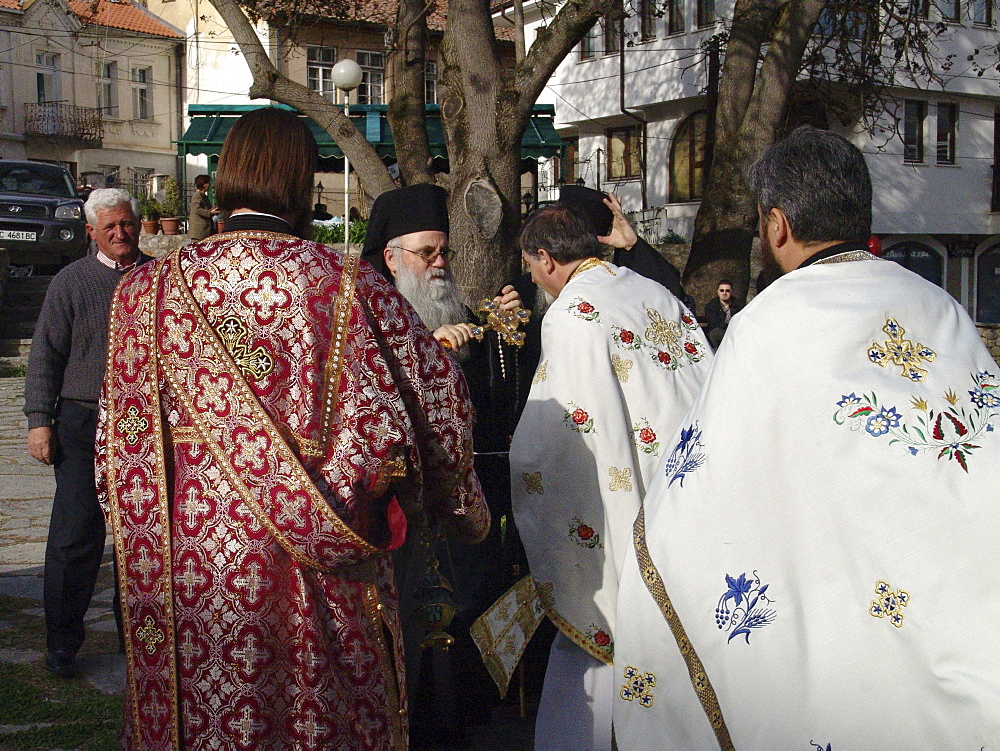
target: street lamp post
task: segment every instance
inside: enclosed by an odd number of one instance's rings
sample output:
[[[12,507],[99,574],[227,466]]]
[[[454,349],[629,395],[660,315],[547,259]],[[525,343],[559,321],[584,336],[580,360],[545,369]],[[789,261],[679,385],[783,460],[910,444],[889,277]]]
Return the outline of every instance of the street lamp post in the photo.
[[[343,93],[344,107],[344,113],[349,123],[349,92],[358,87],[362,80],[362,71],[358,63],[351,59],[345,58],[337,63],[332,70],[332,80],[337,89]],[[342,147],[344,154],[344,244],[345,254],[349,252],[349,193],[350,189],[349,174],[349,162],[346,152]]]

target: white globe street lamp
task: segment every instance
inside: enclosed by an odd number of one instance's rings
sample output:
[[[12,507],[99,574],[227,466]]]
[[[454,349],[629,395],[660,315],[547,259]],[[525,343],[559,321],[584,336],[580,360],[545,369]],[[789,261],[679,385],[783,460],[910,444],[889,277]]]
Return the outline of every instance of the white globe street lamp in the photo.
[[[355,89],[360,85],[363,75],[361,68],[355,60],[345,58],[337,63],[332,70],[332,81],[338,90],[343,92],[344,113],[349,123],[349,92]],[[349,253],[349,193],[350,189],[349,170],[349,162],[346,152],[342,147],[344,154],[344,244],[345,254]]]

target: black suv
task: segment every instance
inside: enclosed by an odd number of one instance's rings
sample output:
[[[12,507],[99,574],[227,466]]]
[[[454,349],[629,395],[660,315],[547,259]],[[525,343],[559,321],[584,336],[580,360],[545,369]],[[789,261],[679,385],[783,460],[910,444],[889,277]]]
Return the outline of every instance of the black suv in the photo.
[[[83,212],[83,201],[79,198],[73,179],[64,168],[46,163],[27,161],[0,161],[0,247],[9,250],[12,274],[30,274],[37,266],[61,266],[86,254],[88,243]]]

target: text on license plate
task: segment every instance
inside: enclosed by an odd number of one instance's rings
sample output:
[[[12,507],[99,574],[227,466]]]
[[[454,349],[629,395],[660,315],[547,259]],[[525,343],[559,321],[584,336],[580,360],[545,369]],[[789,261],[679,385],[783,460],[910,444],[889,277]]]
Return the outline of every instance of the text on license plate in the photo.
[[[28,231],[0,230],[0,240],[31,241],[36,241],[36,233]]]

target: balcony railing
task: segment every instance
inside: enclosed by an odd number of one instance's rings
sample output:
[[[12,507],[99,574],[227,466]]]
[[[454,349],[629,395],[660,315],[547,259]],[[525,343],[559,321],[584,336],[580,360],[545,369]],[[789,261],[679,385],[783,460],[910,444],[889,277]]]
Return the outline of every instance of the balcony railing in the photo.
[[[1000,212],[1000,165],[993,164],[992,169],[991,200],[991,212]]]
[[[66,140],[101,143],[103,137],[103,126],[101,109],[57,103],[33,104],[25,104],[25,134],[29,136],[65,139]]]

